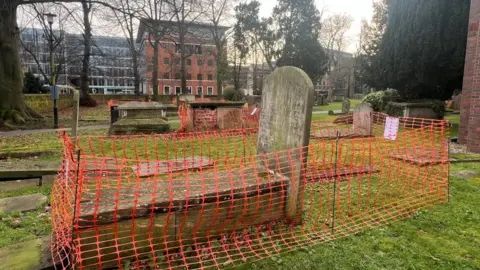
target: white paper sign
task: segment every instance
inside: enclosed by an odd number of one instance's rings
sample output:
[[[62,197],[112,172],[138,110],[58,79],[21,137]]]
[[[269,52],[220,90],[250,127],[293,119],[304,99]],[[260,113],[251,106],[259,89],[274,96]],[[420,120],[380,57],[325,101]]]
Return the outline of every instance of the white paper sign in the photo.
[[[384,138],[387,139],[391,140],[395,140],[397,136],[399,125],[399,118],[389,117],[387,117],[386,120],[384,134]]]

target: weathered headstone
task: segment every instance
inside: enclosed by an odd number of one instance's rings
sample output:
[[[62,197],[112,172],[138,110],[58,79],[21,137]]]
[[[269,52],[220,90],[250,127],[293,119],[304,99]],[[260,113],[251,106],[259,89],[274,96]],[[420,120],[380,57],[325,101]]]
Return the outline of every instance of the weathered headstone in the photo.
[[[348,114],[350,111],[350,100],[347,98],[345,98],[342,103],[342,113],[344,114]]]
[[[357,133],[363,135],[371,135],[372,133],[373,119],[373,110],[370,104],[366,103],[361,103],[356,106],[353,113],[353,128],[356,134]]]
[[[453,106],[454,111],[460,111],[461,105],[461,99],[462,95],[460,94],[459,94],[454,97]]]
[[[290,178],[286,206],[286,217],[294,223],[301,223],[301,199],[303,195],[303,179],[302,166],[306,163],[308,151],[314,94],[314,86],[307,74],[297,67],[282,67],[277,69],[267,78],[262,97],[262,110],[260,116],[260,122],[258,134],[257,152],[259,155],[266,154],[267,161],[263,163],[267,168]],[[279,154],[275,152],[292,149],[289,154]]]

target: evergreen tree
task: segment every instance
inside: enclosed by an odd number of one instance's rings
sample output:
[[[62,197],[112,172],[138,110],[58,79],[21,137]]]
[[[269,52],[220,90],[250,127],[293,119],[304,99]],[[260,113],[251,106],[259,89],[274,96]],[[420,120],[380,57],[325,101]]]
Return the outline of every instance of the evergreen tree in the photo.
[[[279,0],[279,1],[273,12],[273,21],[278,26],[277,37],[283,42],[283,47],[280,51],[280,56],[277,62],[277,66],[295,66],[300,68],[308,74],[314,83],[323,75],[326,70],[327,57],[323,48],[319,43],[320,17],[319,12],[314,4],[313,0]]]
[[[23,92],[26,93],[41,93],[42,91],[42,84],[39,78],[34,76],[35,75],[31,72],[29,71],[24,74],[24,83]]]
[[[385,79],[382,86],[396,88],[403,99],[446,99],[450,97],[455,88],[461,88],[462,83],[466,43],[468,27],[470,0],[465,0],[397,0],[388,2],[388,16],[386,29],[380,46],[379,59],[375,68]]]

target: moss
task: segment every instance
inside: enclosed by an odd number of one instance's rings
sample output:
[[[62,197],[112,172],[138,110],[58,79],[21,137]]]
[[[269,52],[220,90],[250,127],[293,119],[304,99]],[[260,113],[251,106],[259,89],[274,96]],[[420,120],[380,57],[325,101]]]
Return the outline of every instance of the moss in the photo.
[[[0,250],[0,260],[2,261],[1,265],[2,269],[38,269],[40,262],[40,246],[41,242],[40,238],[35,240],[26,242],[10,246],[6,248]]]

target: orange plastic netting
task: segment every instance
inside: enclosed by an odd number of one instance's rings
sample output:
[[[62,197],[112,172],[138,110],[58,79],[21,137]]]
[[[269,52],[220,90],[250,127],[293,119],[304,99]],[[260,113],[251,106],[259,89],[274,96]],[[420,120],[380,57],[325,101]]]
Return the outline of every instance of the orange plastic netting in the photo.
[[[52,222],[53,228],[52,253],[59,269],[71,268],[86,269],[110,268],[159,269],[203,269],[228,267],[356,233],[364,229],[406,217],[421,208],[448,201],[448,121],[400,118],[398,132],[393,140],[391,136],[395,131],[385,131],[386,115],[374,113],[370,130],[359,130],[352,126],[353,115],[335,122],[313,121],[309,146],[266,154],[257,154],[257,129],[247,129],[140,136],[104,136],[82,137],[73,142],[65,135],[63,165],[56,179],[52,193]]]

